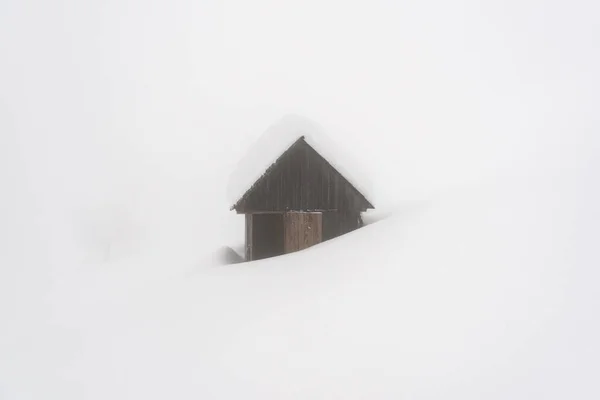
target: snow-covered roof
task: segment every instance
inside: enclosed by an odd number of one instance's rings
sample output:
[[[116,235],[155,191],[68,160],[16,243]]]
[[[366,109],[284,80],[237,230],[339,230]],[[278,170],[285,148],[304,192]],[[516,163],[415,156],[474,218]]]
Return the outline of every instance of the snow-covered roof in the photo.
[[[342,153],[339,149],[327,136],[321,126],[307,118],[296,115],[287,115],[271,126],[266,131],[249,150],[247,154],[240,162],[230,178],[228,188],[228,199],[232,205],[236,204],[252,186],[283,153],[301,137],[315,150],[323,157],[363,195],[372,204],[369,194],[370,186],[366,178],[362,176],[360,166],[347,155]]]

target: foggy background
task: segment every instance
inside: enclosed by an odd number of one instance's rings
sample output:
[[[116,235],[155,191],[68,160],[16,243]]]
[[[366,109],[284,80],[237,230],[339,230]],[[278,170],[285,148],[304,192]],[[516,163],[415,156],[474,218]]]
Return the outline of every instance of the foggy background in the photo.
[[[312,397],[383,397],[392,393],[422,398],[594,398],[598,371],[598,282],[600,107],[600,4],[596,1],[280,1],[0,0],[0,398],[171,398],[252,396],[259,398]],[[247,150],[270,125],[291,112],[315,120],[340,148],[359,161],[371,184],[376,212],[399,209],[394,218],[297,255],[256,264],[213,268],[218,249],[243,243],[243,218],[228,209],[227,179]]]
[[[6,305],[22,293],[19,284],[44,286],[72,269],[145,252],[200,255],[242,240],[241,222],[229,209],[225,196],[228,175],[249,147],[270,124],[289,112],[300,114],[319,122],[334,141],[361,162],[373,185],[375,207],[382,208],[423,198],[473,182],[495,179],[547,179],[564,171],[578,171],[574,191],[594,190],[598,163],[593,157],[598,151],[598,72],[600,68],[598,4],[592,1],[418,2],[388,1],[351,2],[341,1],[27,1],[5,0],[0,3],[0,191],[0,280]]]

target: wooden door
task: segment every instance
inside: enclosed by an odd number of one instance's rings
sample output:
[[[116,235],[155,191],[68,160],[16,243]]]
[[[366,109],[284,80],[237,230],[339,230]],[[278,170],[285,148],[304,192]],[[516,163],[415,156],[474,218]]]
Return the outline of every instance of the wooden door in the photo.
[[[316,212],[290,212],[285,214],[284,219],[284,249],[285,253],[289,253],[304,249],[319,243],[322,241],[322,213]]]

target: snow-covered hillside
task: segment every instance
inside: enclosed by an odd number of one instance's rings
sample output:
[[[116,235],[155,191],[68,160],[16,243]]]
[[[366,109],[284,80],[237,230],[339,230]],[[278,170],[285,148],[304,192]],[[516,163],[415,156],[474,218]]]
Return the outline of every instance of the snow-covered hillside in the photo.
[[[0,400],[239,399],[599,399],[600,365],[599,229],[600,120],[597,3],[586,1],[420,2],[254,1],[7,1],[0,4],[0,263]],[[371,182],[375,213],[365,216],[367,227],[299,253],[252,263],[223,265],[223,249],[243,242],[243,218],[231,212],[225,186],[230,173],[266,128],[290,112],[316,120],[334,143],[365,167],[361,171]]]
[[[293,398],[532,399],[597,398],[600,353],[597,285],[599,259],[596,247],[598,191],[584,189],[576,183],[577,174],[557,177],[531,176],[487,182],[442,193],[426,201],[401,204],[389,218],[303,252],[257,262],[222,267],[174,258],[168,261],[133,258],[91,271],[81,271],[56,283],[43,299],[46,311],[26,324],[20,315],[4,327],[1,369],[3,397],[10,398],[104,399]]]

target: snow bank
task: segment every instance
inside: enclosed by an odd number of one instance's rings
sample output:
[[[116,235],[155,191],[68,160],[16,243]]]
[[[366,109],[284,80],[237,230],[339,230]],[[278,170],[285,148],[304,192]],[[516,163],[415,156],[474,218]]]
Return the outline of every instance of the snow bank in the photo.
[[[228,199],[232,205],[239,201],[245,193],[287,149],[301,137],[333,166],[371,202],[369,181],[361,172],[360,165],[339,149],[339,145],[333,143],[318,124],[304,117],[296,115],[287,115],[267,129],[267,130],[252,147],[238,165],[236,169],[232,174],[228,186]]]
[[[0,389],[4,398],[68,399],[201,399],[295,399],[299,398],[390,399],[597,399],[600,395],[596,380],[600,370],[600,325],[597,317],[600,301],[596,287],[599,259],[591,236],[597,229],[591,216],[600,198],[591,188],[578,187],[573,176],[545,178],[538,176],[498,181],[447,192],[427,201],[400,206],[390,218],[302,252],[246,264],[216,267],[189,260],[130,259],[105,268],[66,277],[43,296],[43,313],[17,316],[0,331]]]

